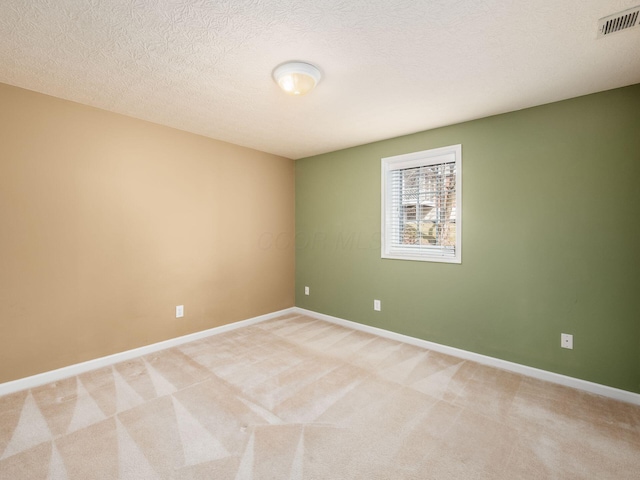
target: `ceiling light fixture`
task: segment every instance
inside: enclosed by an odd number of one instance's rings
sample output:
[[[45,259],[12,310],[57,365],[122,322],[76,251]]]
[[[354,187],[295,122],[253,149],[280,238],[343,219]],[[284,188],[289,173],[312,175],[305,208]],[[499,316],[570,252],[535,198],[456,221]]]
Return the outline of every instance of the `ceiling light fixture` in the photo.
[[[304,95],[312,90],[319,82],[321,78],[321,73],[319,69],[311,64],[303,62],[287,62],[276,67],[273,72],[273,78],[283,91],[291,95]]]

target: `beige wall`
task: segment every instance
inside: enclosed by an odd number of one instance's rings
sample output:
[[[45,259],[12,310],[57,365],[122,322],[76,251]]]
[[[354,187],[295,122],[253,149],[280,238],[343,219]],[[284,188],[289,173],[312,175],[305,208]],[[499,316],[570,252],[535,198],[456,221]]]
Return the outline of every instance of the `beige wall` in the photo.
[[[0,383],[293,306],[294,302],[294,164],[291,160],[0,84]],[[175,305],[185,304],[185,319],[175,319]]]

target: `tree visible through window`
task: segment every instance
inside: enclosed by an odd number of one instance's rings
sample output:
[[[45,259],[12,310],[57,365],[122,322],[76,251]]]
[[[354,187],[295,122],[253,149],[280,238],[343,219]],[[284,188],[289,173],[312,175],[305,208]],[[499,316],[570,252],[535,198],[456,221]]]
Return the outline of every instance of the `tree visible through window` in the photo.
[[[459,202],[461,190],[461,146],[454,146],[383,159],[383,257],[420,260],[427,260],[460,263],[460,216],[461,210]]]

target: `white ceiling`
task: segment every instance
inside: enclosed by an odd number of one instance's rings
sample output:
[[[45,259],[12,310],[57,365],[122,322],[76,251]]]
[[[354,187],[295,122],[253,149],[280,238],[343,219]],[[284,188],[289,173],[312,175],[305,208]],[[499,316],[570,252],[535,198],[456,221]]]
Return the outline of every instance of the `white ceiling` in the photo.
[[[10,84],[295,159],[410,133],[628,85],[640,83],[640,28],[633,29],[596,40],[598,18],[638,5],[637,0],[137,0],[1,0],[0,5],[0,82]],[[289,97],[281,92],[271,78],[272,69],[285,60],[312,61],[325,75],[318,88],[305,97]]]

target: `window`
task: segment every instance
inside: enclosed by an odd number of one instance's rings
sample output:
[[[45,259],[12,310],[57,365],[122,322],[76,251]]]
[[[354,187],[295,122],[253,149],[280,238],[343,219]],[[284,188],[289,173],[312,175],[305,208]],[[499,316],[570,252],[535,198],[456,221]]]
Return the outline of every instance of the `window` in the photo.
[[[386,158],[382,158],[382,258],[457,263],[461,263],[461,144]]]

